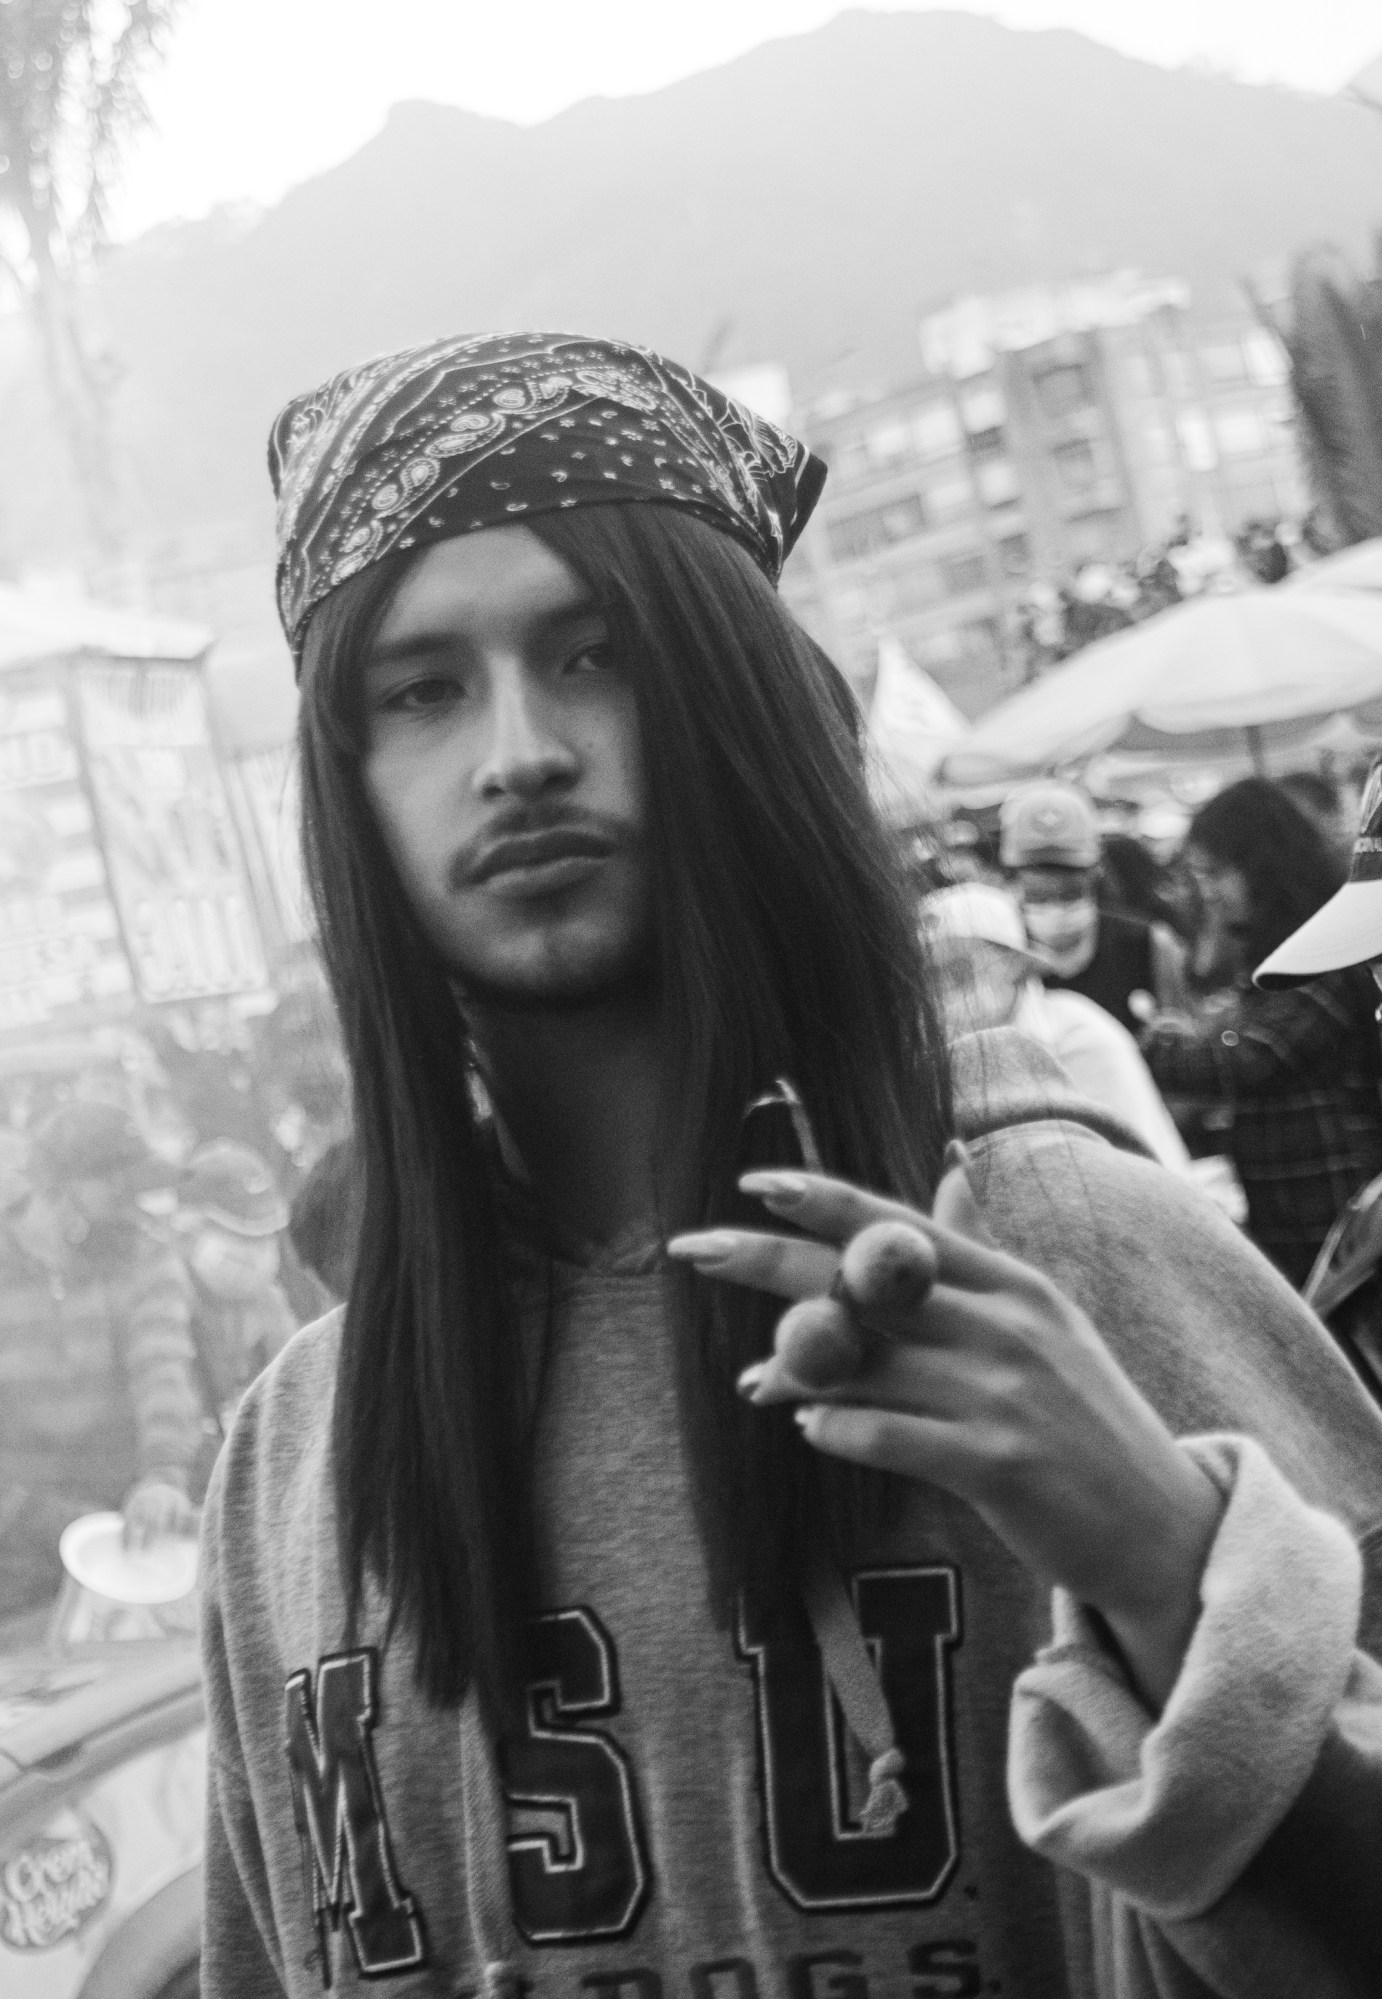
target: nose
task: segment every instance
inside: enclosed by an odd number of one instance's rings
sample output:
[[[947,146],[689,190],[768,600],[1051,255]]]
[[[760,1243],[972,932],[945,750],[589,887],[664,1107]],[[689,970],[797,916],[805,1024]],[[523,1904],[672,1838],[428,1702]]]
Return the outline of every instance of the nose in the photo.
[[[540,686],[520,669],[494,673],[491,684],[491,728],[489,742],[475,772],[475,787],[482,797],[495,798],[507,794],[530,798],[571,785],[579,774],[579,758],[575,749],[558,727]]]

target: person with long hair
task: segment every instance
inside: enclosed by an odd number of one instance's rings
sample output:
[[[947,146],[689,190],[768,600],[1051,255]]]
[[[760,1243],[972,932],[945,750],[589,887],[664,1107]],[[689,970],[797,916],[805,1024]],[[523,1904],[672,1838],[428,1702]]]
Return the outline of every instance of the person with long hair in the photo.
[[[1231,1001],[1199,1017],[1171,1014],[1151,1023],[1143,1046],[1149,1068],[1166,1096],[1213,1103],[1227,1119],[1227,1148],[1246,1196],[1248,1234],[1295,1285],[1302,1286],[1337,1216],[1349,1200],[1382,1169],[1382,1051],[1374,1018],[1376,995],[1365,967],[1344,968],[1286,990],[1263,990],[1252,983],[1253,970],[1337,892],[1345,879],[1345,864],[1281,787],[1253,776],[1225,788],[1198,811],[1188,829],[1184,859],[1203,913],[1190,964],[1202,980],[1223,986]]]
[[[365,364],[291,404],[275,426],[280,612],[300,668],[305,858],[354,1082],[359,1225],[345,1306],[299,1334],[242,1403],[206,1500],[202,1580],[211,1761],[202,1988],[210,1999],[353,1990],[800,1999],[842,1979],[861,1995],[991,1990],[1048,1995],[1369,1991],[1378,1969],[1366,1827],[1376,1810],[1377,1668],[1356,1650],[1363,1543],[1376,1546],[1382,1426],[1332,1345],[1265,1264],[1111,1120],[1081,1104],[1050,1061],[997,1032],[945,1047],[901,860],[870,807],[858,715],[842,680],[773,588],[823,476],[805,448],[671,362],[629,345],[556,334],[458,338]]]

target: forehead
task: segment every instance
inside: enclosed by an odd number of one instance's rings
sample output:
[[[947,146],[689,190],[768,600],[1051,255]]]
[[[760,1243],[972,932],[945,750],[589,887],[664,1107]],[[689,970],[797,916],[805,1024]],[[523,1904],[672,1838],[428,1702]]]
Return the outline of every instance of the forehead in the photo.
[[[460,535],[428,547],[410,565],[397,588],[375,638],[375,650],[421,634],[451,633],[459,637],[478,636],[496,626],[539,623],[578,609],[590,602],[588,591],[574,573],[527,528],[515,524]]]

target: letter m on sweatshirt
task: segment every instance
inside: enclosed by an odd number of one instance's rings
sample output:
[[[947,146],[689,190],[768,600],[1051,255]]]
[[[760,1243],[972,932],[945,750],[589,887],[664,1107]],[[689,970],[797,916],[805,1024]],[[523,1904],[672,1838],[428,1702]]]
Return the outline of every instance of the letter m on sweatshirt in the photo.
[[[322,1658],[318,1666],[314,1706],[310,1672],[302,1669],[286,1682],[286,1743],[296,1824],[302,1846],[324,1983],[331,1983],[327,1922],[337,1932],[344,1911],[359,1973],[366,1978],[386,1977],[424,1964],[426,1950],[420,1910],[397,1876],[372,1741],[376,1712],[376,1657],[369,1649]]]

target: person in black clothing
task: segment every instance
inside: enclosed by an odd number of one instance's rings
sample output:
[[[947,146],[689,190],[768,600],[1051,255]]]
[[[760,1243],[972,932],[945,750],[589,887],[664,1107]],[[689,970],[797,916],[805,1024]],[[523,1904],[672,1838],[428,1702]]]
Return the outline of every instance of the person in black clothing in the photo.
[[[1102,911],[1138,917],[1149,924],[1162,926],[1185,939],[1190,928],[1177,904],[1175,889],[1169,872],[1140,839],[1129,833],[1114,833],[1103,837],[1098,899]]]
[[[1268,992],[1306,985],[1325,974],[1365,969],[1382,994],[1382,756],[1374,760],[1362,796],[1347,883],[1255,969],[1254,983]],[[1353,1195],[1336,1219],[1303,1288],[1303,1294],[1331,1330],[1374,1397],[1382,1402],[1382,1176],[1378,1176]]]
[[[1025,787],[1005,800],[1001,817],[1000,859],[1020,903],[1029,939],[1048,967],[1046,985],[1076,991],[1096,1002],[1131,1032],[1137,1033],[1153,1012],[1186,1007],[1183,948],[1169,927],[1131,914],[1101,909],[1097,898],[1101,864],[1101,840],[1092,804],[1075,786],[1044,781]]]
[[[1199,887],[1211,958],[1233,979],[1230,1005],[1203,1019],[1172,1013],[1153,1021],[1143,1041],[1144,1054],[1156,1081],[1167,1096],[1219,1101],[1225,1114],[1227,1146],[1248,1199],[1248,1234],[1296,1286],[1303,1285],[1340,1209],[1382,1169],[1382,1051],[1374,1019],[1377,996],[1365,966],[1342,967],[1283,990],[1264,990],[1252,983],[1253,970],[1341,887],[1344,871],[1336,856],[1280,786],[1251,777],[1229,787],[1200,810],[1188,831],[1186,861]]]

